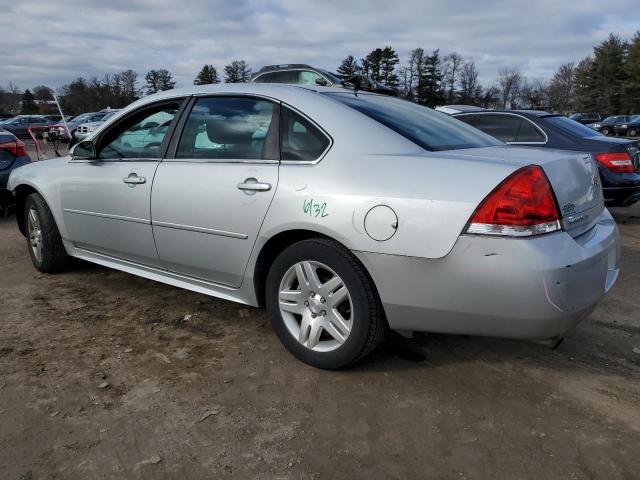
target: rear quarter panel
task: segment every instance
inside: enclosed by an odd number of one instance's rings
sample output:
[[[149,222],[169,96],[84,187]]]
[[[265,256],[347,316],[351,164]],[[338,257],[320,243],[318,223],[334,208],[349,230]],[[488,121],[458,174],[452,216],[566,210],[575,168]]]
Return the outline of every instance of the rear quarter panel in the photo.
[[[336,239],[352,250],[430,258],[441,258],[449,253],[477,205],[496,185],[517,168],[507,164],[456,158],[445,153],[422,152],[418,154],[379,154],[351,149],[336,142],[328,155],[316,165],[281,164],[278,188],[262,228],[261,236],[266,239],[284,230],[301,229],[315,231]],[[374,241],[365,230],[365,216],[376,205],[385,205],[393,209],[398,218],[397,230],[391,238],[385,241]],[[320,207],[305,211],[305,207],[310,202]]]

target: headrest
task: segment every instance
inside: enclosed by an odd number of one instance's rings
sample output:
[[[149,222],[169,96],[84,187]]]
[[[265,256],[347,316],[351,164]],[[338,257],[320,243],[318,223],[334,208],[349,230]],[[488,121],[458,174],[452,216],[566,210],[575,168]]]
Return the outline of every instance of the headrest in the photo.
[[[250,144],[256,128],[252,126],[238,117],[214,118],[210,117],[206,119],[207,133],[210,141],[219,144]]]

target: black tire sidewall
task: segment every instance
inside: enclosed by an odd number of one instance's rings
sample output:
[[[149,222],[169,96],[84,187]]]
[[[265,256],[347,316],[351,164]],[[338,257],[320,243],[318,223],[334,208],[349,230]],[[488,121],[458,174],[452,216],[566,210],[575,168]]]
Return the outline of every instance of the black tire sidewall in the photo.
[[[318,242],[311,240],[305,240],[292,245],[282,252],[277,258],[273,264],[268,275],[266,290],[266,304],[272,325],[280,340],[291,353],[302,361],[320,368],[334,369],[343,367],[353,362],[359,355],[367,341],[370,324],[371,307],[370,302],[371,295],[367,291],[372,287],[364,282],[361,275],[349,263],[344,261],[343,255],[350,252],[339,245],[333,246],[325,242]],[[353,322],[352,329],[345,343],[331,352],[316,352],[300,344],[287,328],[281,314],[278,303],[280,282],[287,270],[294,264],[304,260],[321,262],[329,267],[340,276],[350,293],[353,310]]]

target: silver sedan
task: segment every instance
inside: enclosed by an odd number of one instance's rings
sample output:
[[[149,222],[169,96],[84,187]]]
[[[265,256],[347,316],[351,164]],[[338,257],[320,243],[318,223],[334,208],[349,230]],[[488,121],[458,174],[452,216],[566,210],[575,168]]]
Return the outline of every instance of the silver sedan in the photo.
[[[19,227],[25,236],[34,266],[44,273],[69,268],[71,256],[209,295],[268,309],[274,329],[285,346],[300,360],[322,368],[340,368],[370,354],[389,329],[539,339],[554,339],[588,315],[617,280],[618,228],[604,206],[597,168],[592,158],[579,153],[508,146],[449,116],[396,98],[330,88],[258,84],[228,84],[167,91],[146,97],[122,110],[75,147],[70,156],[24,166],[12,172],[8,186],[16,194]]]

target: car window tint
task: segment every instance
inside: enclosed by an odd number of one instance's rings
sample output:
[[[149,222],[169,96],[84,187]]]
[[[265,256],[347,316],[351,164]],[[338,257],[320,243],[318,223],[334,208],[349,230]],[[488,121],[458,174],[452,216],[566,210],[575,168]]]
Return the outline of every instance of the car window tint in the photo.
[[[298,78],[298,83],[306,85],[316,85],[316,80],[325,80],[322,76],[315,72],[311,71],[300,71]]]
[[[511,115],[489,114],[479,115],[480,119],[476,126],[486,133],[504,142],[515,142],[522,120],[520,117]]]
[[[176,158],[215,159],[263,159],[267,136],[271,127],[274,108],[274,104],[266,100],[242,97],[212,97],[198,99],[189,116],[180,139],[177,151]]]
[[[453,117],[477,128],[477,126],[480,121],[480,116],[478,115],[471,115],[473,114],[468,115],[464,114],[466,115],[461,115]]]
[[[517,133],[516,142],[546,142],[544,135],[540,131],[534,124],[524,118],[521,122],[520,127]]]
[[[271,83],[275,83],[298,84],[298,71],[283,71],[279,72],[275,72],[270,75],[272,75],[269,81]]]
[[[283,108],[282,117],[281,146],[281,160],[310,161],[318,159],[329,145],[329,139],[316,127],[297,113],[287,108]]]
[[[130,115],[112,129],[107,132],[98,149],[98,158],[111,160],[120,159],[153,158],[160,158],[161,145],[179,108],[179,103],[171,103],[146,109]]]
[[[406,138],[422,148],[433,151],[494,146],[503,143],[488,135],[445,114],[411,102],[387,96],[359,92],[357,96],[352,93],[323,93],[369,117]]]

